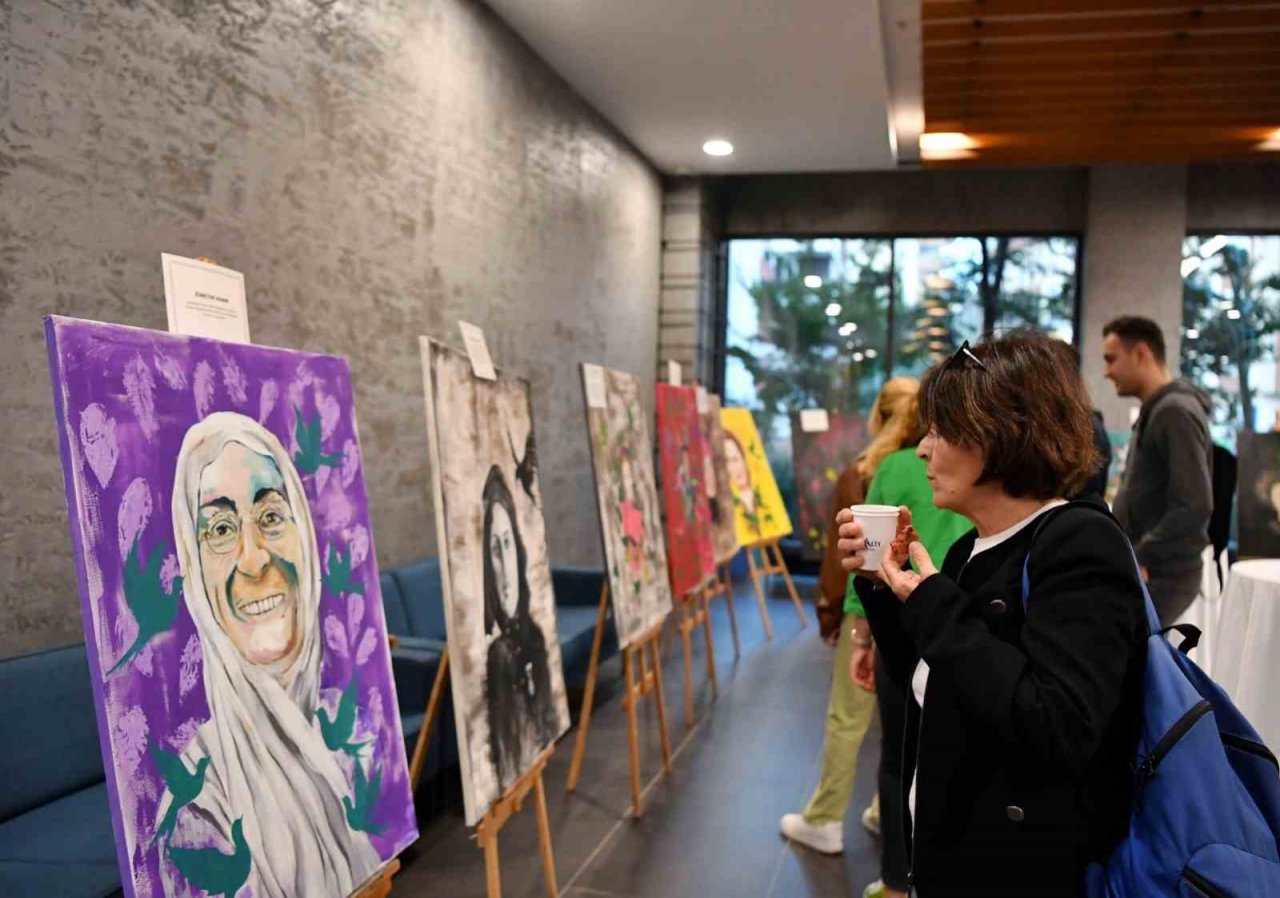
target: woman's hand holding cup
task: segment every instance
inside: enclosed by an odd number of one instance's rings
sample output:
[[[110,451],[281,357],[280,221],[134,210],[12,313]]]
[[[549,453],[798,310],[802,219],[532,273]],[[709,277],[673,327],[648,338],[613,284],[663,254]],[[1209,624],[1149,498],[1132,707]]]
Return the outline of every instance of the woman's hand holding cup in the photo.
[[[898,508],[864,505],[841,509],[837,516],[839,540],[837,545],[843,568],[852,573],[877,579],[889,586],[899,598],[904,601],[921,581],[937,571],[912,526],[911,511],[904,506]],[[908,558],[916,566],[914,571],[907,566]],[[887,538],[890,531],[893,538]]]

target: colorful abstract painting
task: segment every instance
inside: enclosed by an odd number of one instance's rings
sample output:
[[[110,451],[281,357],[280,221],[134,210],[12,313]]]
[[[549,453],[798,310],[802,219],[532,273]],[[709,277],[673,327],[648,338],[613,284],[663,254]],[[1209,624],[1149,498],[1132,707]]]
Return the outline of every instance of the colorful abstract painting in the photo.
[[[725,438],[721,418],[721,405],[719,397],[713,394],[707,394],[705,406],[700,413],[700,419],[708,449],[707,456],[709,467],[704,480],[710,516],[714,559],[717,564],[726,563],[738,552],[739,546],[733,498],[724,451]]]
[[[127,896],[228,896],[270,898],[347,896],[417,836],[381,601],[348,366],[341,358],[53,317],[46,320],[49,360],[89,659],[124,890]]]
[[[675,595],[684,596],[699,588],[716,574],[711,535],[710,508],[706,499],[705,481],[708,473],[708,453],[697,410],[697,391],[695,387],[658,383],[656,389],[657,421],[667,542],[667,552],[672,588]]]
[[[582,366],[593,467],[612,606],[619,643],[625,647],[665,620],[673,606],[653,464],[653,450],[639,380],[628,373],[591,365]]]
[[[1280,558],[1280,432],[1257,433],[1242,430],[1237,433],[1238,456],[1237,499],[1238,544],[1240,557],[1257,558]]]
[[[473,826],[568,728],[570,720],[564,686],[528,382],[499,373],[496,381],[475,378],[467,355],[425,338],[421,340],[433,488],[455,711],[467,824]]]
[[[759,433],[750,411],[744,408],[723,408],[721,416],[725,439],[723,449],[734,501],[738,538],[741,545],[749,546],[780,538],[792,533],[792,525],[765,453]]]
[[[834,411],[827,414],[827,430],[806,432],[802,426],[801,415],[795,412],[791,417],[793,464],[797,495],[796,508],[799,528],[806,557],[819,559],[825,549],[830,527],[836,482],[840,473],[865,447],[869,439],[865,418],[858,415]]]

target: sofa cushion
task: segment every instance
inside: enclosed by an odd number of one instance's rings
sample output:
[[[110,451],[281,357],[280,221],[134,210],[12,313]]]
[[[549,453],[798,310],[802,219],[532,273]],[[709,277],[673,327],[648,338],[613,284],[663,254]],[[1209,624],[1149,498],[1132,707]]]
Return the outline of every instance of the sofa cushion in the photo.
[[[7,819],[105,779],[85,645],[79,644],[0,661],[0,719],[8,722],[9,737],[0,740],[0,770],[4,771],[5,786],[0,790],[0,820]]]
[[[580,685],[585,682],[588,672],[598,610],[594,607],[557,605],[557,634],[560,644],[565,683]],[[617,649],[612,613],[606,617],[606,626],[601,648],[601,661],[611,656]]]
[[[106,784],[100,783],[54,800],[0,824],[0,895],[44,895],[68,898],[101,898],[120,888],[121,883]]]
[[[409,635],[442,640],[446,639],[446,632],[440,571],[438,559],[431,558],[394,568],[392,573],[398,585],[405,605],[409,626]]]
[[[380,573],[379,583],[385,617],[387,632],[400,636],[410,634],[410,629],[402,596],[397,582],[391,573]]]
[[[604,570],[571,566],[557,566],[552,568],[552,580],[557,606],[569,605],[597,607],[600,601]]]

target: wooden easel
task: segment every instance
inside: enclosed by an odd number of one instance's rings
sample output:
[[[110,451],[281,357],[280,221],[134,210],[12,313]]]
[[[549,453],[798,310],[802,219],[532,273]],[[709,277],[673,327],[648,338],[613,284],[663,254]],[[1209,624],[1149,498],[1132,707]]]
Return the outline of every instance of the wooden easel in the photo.
[[[632,815],[638,819],[643,815],[640,774],[637,702],[653,693],[656,701],[664,768],[668,774],[672,769],[672,756],[668,733],[659,644],[664,624],[660,622],[622,650],[624,682],[623,706],[628,718]],[[602,587],[599,607],[581,713],[567,785],[567,792],[575,791],[580,776],[592,711],[609,598],[609,588],[607,578]]]
[[[686,724],[691,726],[693,721],[692,654],[691,637],[694,630],[701,626],[703,630],[706,646],[707,673],[712,687],[713,701],[718,699],[718,684],[716,674],[713,637],[707,597],[708,586],[704,584],[676,601],[679,616],[678,629],[682,639],[684,655],[684,691]]]
[[[350,898],[384,898],[390,893],[392,886],[391,880],[394,874],[399,871],[401,865],[398,859],[393,858],[356,890]]]
[[[522,809],[523,803],[531,790],[535,792],[535,805],[544,877],[548,898],[557,898],[558,890],[542,772],[555,749],[551,745],[538,757],[531,766],[486,813],[476,825],[477,844],[485,853],[487,898],[502,898],[498,848],[498,835],[507,821]],[[438,717],[450,665],[450,653],[446,645],[429,696],[425,718],[416,743],[410,766],[410,785],[415,792],[425,759],[428,739]],[[382,898],[387,893],[358,894],[357,898]]]
[[[555,747],[551,747],[542,753],[527,772],[518,779],[503,797],[494,804],[477,825],[477,844],[484,852],[485,858],[487,893],[488,898],[500,898],[502,894],[498,850],[498,835],[510,817],[519,812],[530,791],[534,791],[544,882],[548,898],[557,898],[558,892],[542,772]]]
[[[716,574],[706,589],[706,598],[709,606],[710,601],[715,598],[721,596],[725,598],[730,621],[735,654],[735,658],[740,657],[741,653],[739,632],[736,617],[736,610],[727,561],[716,564]],[[765,627],[767,635],[771,638],[771,628],[766,615],[765,620]]]
[[[771,640],[772,632],[763,587],[764,580],[771,574],[782,574],[795,609],[801,620],[803,627],[807,627],[808,619],[779,547],[779,539],[772,539],[745,546],[749,572],[763,619],[765,623],[766,636]],[[756,552],[760,552],[760,560],[756,559]]]

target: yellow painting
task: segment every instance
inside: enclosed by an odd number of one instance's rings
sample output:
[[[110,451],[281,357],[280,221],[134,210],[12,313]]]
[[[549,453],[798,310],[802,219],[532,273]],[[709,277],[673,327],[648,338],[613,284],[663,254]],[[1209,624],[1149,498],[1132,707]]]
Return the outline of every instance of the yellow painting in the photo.
[[[792,533],[792,524],[766,456],[760,435],[750,411],[744,408],[723,408],[721,414],[724,431],[723,450],[734,500],[735,516],[739,541],[744,547],[778,539]]]

